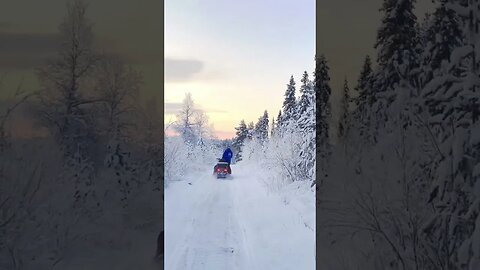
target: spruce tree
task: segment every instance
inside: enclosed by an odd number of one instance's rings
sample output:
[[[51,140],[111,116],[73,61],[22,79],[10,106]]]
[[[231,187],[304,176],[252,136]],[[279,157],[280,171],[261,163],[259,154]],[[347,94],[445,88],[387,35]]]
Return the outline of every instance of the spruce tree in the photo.
[[[315,75],[314,84],[316,103],[316,122],[317,142],[317,146],[321,142],[328,143],[329,133],[329,122],[331,115],[330,99],[331,89],[329,83],[330,79],[329,74],[329,68],[327,64],[327,61],[324,55],[322,55],[316,59]]]
[[[264,144],[268,139],[269,123],[268,112],[265,110],[264,114],[260,117],[257,123],[254,128],[255,138],[256,139],[262,144]]]
[[[355,98],[355,103],[357,107],[371,106],[374,101],[374,95],[372,94],[373,88],[372,90],[373,73],[372,64],[369,54],[365,58],[364,63],[357,82],[357,86],[355,88],[358,94],[357,98]]]
[[[276,128],[276,132],[277,134],[281,134],[282,132],[282,122],[283,124],[282,115],[283,117],[282,112],[280,109],[277,117]]]
[[[432,24],[428,60],[426,70],[430,71],[432,79],[425,85],[422,94],[430,115],[429,122],[435,136],[438,153],[435,180],[431,188],[430,201],[439,208],[434,221],[426,229],[430,239],[438,239],[439,247],[436,251],[443,258],[442,263],[452,269],[474,269],[480,265],[480,249],[476,243],[480,230],[475,224],[480,224],[480,208],[477,202],[480,198],[478,191],[479,181],[478,164],[480,164],[480,140],[479,135],[480,97],[477,92],[480,86],[478,69],[479,65],[478,50],[480,46],[478,0],[468,1],[449,0],[441,2],[434,15],[437,25]],[[433,40],[433,31],[438,32]]]
[[[300,90],[301,96],[298,105],[297,116],[299,116],[304,113],[308,106],[309,106],[308,101],[308,97],[311,93],[308,91],[313,91],[313,89],[311,89],[311,83],[309,79],[308,74],[305,70],[304,72],[301,80],[302,86],[301,84]]]
[[[244,120],[241,120],[241,121],[238,127],[235,127],[236,131],[236,135],[233,141],[232,145],[234,149],[233,149],[236,154],[236,160],[239,161],[242,159],[241,156],[242,148],[244,145],[244,143],[248,136],[248,130]]]
[[[295,109],[296,101],[295,94],[296,88],[295,86],[296,84],[292,75],[290,79],[289,84],[287,84],[287,88],[284,95],[285,98],[283,104],[282,109],[283,107],[282,125],[283,123],[287,123],[290,121],[295,119]]]
[[[302,130],[315,130],[315,90],[313,84],[313,82],[309,80],[307,71],[306,73],[305,71],[302,78],[301,95],[298,105],[297,117],[298,127]]]
[[[454,49],[461,46],[463,42],[463,34],[460,23],[460,19],[456,12],[450,8],[447,8],[448,0],[440,0],[440,6],[435,11],[431,17],[431,22],[426,27],[424,34],[425,45],[426,49],[422,57],[422,85],[424,85],[430,81],[434,76],[438,76],[439,74],[442,63],[448,62]]]
[[[275,119],[273,116],[271,122],[271,127],[270,136],[273,137],[275,135],[276,131],[276,124]]]
[[[250,122],[247,127],[247,139],[252,140],[254,138],[255,134],[255,126],[253,122]]]
[[[417,51],[416,47],[418,42],[418,36],[417,19],[414,13],[414,4],[415,0],[385,0],[381,9],[384,13],[381,26],[378,32],[375,47],[378,53],[377,60],[381,77],[380,91],[385,91],[393,87],[400,81],[401,77],[406,75],[417,63]],[[405,69],[403,72],[398,68],[405,64]]]
[[[414,12],[414,6],[415,0],[384,0],[382,10],[384,14],[380,28],[377,34],[377,40],[375,44],[377,51],[377,69],[374,76],[373,86],[375,98],[370,115],[372,117],[369,122],[373,123],[372,131],[373,141],[376,142],[381,134],[391,134],[398,127],[411,123],[407,111],[411,109],[414,101],[414,97],[418,95],[418,79],[417,77],[420,51],[418,45],[419,40],[418,33],[419,29]]]
[[[316,128],[315,135],[316,155],[319,159],[316,166],[320,171],[321,173],[319,177],[323,178],[327,176],[328,164],[331,151],[330,149],[329,134],[329,123],[331,115],[330,99],[331,89],[329,83],[330,79],[329,74],[329,68],[325,56],[321,54],[316,60],[314,77],[315,101]],[[323,181],[322,179],[319,183],[321,185]],[[313,184],[318,184],[315,180]]]
[[[341,102],[341,113],[339,122],[337,135],[340,140],[346,139],[345,138],[348,132],[350,119],[349,105],[350,101],[350,90],[349,88],[347,79],[345,78],[344,82],[342,99]]]
[[[352,116],[354,120],[352,124],[355,126],[355,130],[357,130],[358,134],[363,142],[372,142],[373,136],[371,136],[372,132],[373,132],[370,113],[371,114],[372,105],[375,103],[375,97],[373,85],[374,76],[372,67],[372,63],[369,54],[365,58],[363,66],[359,77],[357,81],[357,85],[355,89],[357,93],[357,97],[353,99],[356,107],[353,112]]]

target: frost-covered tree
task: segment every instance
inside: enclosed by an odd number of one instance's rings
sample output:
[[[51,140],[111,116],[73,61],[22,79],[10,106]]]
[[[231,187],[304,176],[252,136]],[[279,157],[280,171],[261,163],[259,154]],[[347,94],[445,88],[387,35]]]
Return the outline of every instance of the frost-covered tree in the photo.
[[[192,145],[197,142],[197,137],[195,133],[195,119],[194,121],[195,113],[195,106],[194,102],[190,93],[186,93],[183,101],[181,110],[177,113],[176,118],[177,116],[177,121],[175,127],[176,131],[180,134],[186,143]]]
[[[274,117],[272,117],[271,124],[270,133],[270,137],[273,137],[275,134],[276,126],[276,122]]]
[[[347,79],[345,79],[344,82],[342,99],[341,100],[341,112],[340,119],[338,124],[338,128],[337,135],[340,140],[342,140],[346,137],[350,127],[350,106],[349,108],[350,102],[350,90],[349,88]]]
[[[311,95],[312,97],[314,93],[313,84],[309,79],[308,72],[304,71],[301,81],[302,84],[300,88],[300,93],[301,95],[298,104],[297,113],[297,117],[301,117],[299,116],[304,113],[311,105],[310,103],[309,105],[309,99]]]
[[[364,143],[367,142],[373,143],[374,134],[373,133],[373,125],[371,122],[371,114],[372,106],[375,102],[375,90],[373,87],[373,82],[374,78],[373,73],[371,58],[367,55],[365,58],[360,75],[357,81],[357,85],[355,89],[357,93],[357,96],[354,100],[356,106],[353,112],[352,116],[354,120],[352,124],[355,126],[355,131]]]
[[[416,65],[416,49],[418,41],[417,24],[417,19],[414,13],[414,6],[415,0],[384,0],[381,10],[384,14],[380,28],[378,31],[375,47],[378,53],[377,60],[379,70],[383,75],[378,79],[381,84],[377,85],[381,87],[380,91],[385,91],[399,82],[402,76]],[[398,69],[405,64],[404,70]]]
[[[442,64],[449,61],[452,53],[455,48],[461,46],[463,42],[463,33],[461,27],[461,20],[457,13],[452,9],[448,7],[448,0],[439,0],[440,4],[435,11],[429,18],[430,22],[426,26],[423,37],[425,45],[425,49],[422,58],[422,85],[426,84],[441,72]]]
[[[322,145],[329,145],[329,124],[331,116],[331,111],[330,98],[331,92],[330,83],[329,68],[327,64],[327,61],[324,55],[322,55],[318,57],[317,56],[316,60],[314,84],[316,103],[316,122],[317,142],[317,146]]]
[[[292,75],[288,84],[287,83],[287,88],[284,95],[285,98],[282,106],[283,110],[282,116],[282,120],[281,124],[283,125],[285,123],[295,119],[296,98],[295,97],[296,88],[295,86],[296,84]]]
[[[377,50],[377,60],[378,68],[375,74],[374,86],[376,98],[373,110],[374,119],[372,119],[376,124],[375,130],[382,129],[390,116],[399,113],[391,112],[386,112],[390,110],[397,110],[396,105],[390,105],[395,101],[401,106],[411,96],[415,94],[416,88],[409,86],[416,84],[416,78],[412,75],[412,71],[418,67],[418,34],[417,19],[414,13],[414,6],[415,0],[384,0],[382,10],[384,14],[381,25],[378,31],[375,46]],[[403,87],[398,87],[401,82]]]
[[[275,127],[275,133],[281,134],[280,130],[282,125],[282,110],[279,110],[279,112],[277,116],[277,119]]]
[[[268,137],[269,125],[269,121],[268,112],[265,110],[263,115],[259,118],[257,123],[255,125],[254,129],[255,139],[262,144],[263,144],[268,140],[269,136]]]
[[[95,94],[102,101],[99,105],[99,117],[103,123],[101,132],[104,135],[111,136],[118,134],[121,136],[127,136],[127,130],[132,128],[134,119],[128,116],[135,113],[139,96],[139,92],[142,82],[141,75],[135,70],[128,66],[120,56],[116,55],[103,55],[98,62],[95,68],[95,83],[94,88]]]
[[[101,136],[108,139],[105,161],[108,166],[123,170],[129,167],[127,160],[130,154],[125,148],[125,145],[134,132],[136,124],[136,119],[131,116],[136,114],[140,87],[142,82],[141,75],[130,67],[117,55],[103,55],[97,65],[95,71],[95,83],[94,88],[95,94],[102,102],[98,103],[97,118],[97,133]]]
[[[249,122],[249,124],[247,126],[247,131],[248,131],[247,135],[247,139],[252,140],[254,137],[255,130],[255,126],[253,122]]]
[[[315,91],[314,87],[313,82],[309,80],[307,71],[305,72],[302,78],[301,95],[298,105],[297,117],[298,129],[303,130],[310,132],[315,130]]]
[[[40,111],[41,117],[55,136],[57,140],[63,147],[66,155],[71,157],[78,151],[85,156],[89,150],[88,146],[94,142],[94,117],[92,111],[92,105],[98,101],[93,97],[88,84],[91,79],[98,56],[95,50],[92,24],[86,16],[87,6],[83,1],[78,0],[68,3],[67,14],[59,27],[59,34],[60,46],[55,57],[49,59],[48,63],[37,72],[42,89],[40,96],[42,107]]]
[[[236,135],[233,141],[232,145],[233,147],[236,155],[235,160],[240,161],[241,161],[242,157],[241,153],[246,139],[247,139],[248,135],[248,130],[244,120],[241,120],[241,121],[238,127],[235,127],[236,131]]]
[[[439,239],[437,248],[430,252],[440,254],[442,259],[440,263],[454,269],[474,269],[480,265],[480,250],[477,246],[479,231],[475,224],[479,224],[478,189],[479,139],[477,135],[480,129],[478,123],[480,99],[477,88],[480,88],[478,67],[480,63],[478,59],[478,49],[480,45],[478,29],[479,20],[478,1],[442,1],[436,12],[436,16],[442,18],[439,26],[435,44],[437,49],[434,54],[439,60],[440,66],[435,69],[431,67],[433,78],[426,85],[422,91],[430,115],[429,122],[434,132],[432,136],[439,152],[435,169],[435,180],[431,185],[430,201],[438,209],[425,230],[430,239]],[[448,37],[451,42],[441,43]],[[458,28],[463,31],[460,35]]]

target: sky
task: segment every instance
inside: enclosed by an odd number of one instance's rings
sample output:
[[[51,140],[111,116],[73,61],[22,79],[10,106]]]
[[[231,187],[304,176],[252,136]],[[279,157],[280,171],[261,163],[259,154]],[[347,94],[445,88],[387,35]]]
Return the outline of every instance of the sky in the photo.
[[[344,79],[347,78],[350,88],[354,88],[366,55],[369,54],[374,62],[376,58],[376,53],[373,47],[376,40],[377,30],[380,26],[383,15],[379,10],[384,0],[319,0],[317,18],[318,52],[324,54],[329,62],[333,102],[337,102],[343,87]],[[434,9],[434,5],[431,0],[417,0],[415,12],[420,22],[422,21],[425,13]],[[336,115],[335,111],[337,107],[333,105],[333,114]]]
[[[315,49],[315,0],[247,0],[243,1],[225,0],[165,0],[165,124],[175,119],[175,115],[186,93],[190,92],[198,108],[206,112],[218,138],[224,139],[234,137],[235,128],[243,118],[247,122],[256,122],[266,109],[269,113],[270,119],[277,116],[283,101],[283,97],[289,78],[293,74],[299,88],[301,75],[305,70],[313,77]]]
[[[161,50],[162,40],[162,28],[160,12],[162,3],[156,0],[136,0],[134,5],[131,0],[85,0],[88,4],[87,17],[94,23],[93,30],[96,37],[98,47],[103,50],[122,54],[133,66],[142,72],[144,76],[143,92],[145,96],[161,96],[162,81],[158,75],[161,71],[163,58]],[[35,68],[42,64],[47,58],[55,53],[57,38],[58,27],[66,13],[66,6],[67,0],[3,0],[0,12],[0,73],[5,75],[5,85],[0,90],[0,98],[8,98],[12,88],[23,78],[23,87],[27,90],[33,90],[39,86],[34,73]]]

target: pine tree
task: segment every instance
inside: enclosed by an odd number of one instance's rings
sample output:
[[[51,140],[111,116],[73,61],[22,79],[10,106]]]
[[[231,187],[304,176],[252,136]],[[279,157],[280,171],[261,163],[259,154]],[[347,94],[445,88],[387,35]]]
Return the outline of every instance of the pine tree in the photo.
[[[271,128],[270,135],[272,138],[275,134],[276,130],[276,124],[275,119],[273,116],[271,122]]]
[[[418,41],[417,24],[416,17],[414,13],[414,4],[415,0],[384,0],[383,6],[381,10],[385,13],[382,20],[382,24],[378,32],[375,47],[378,51],[377,62],[379,66],[379,70],[382,74],[382,87],[381,91],[384,91],[395,86],[400,81],[401,77],[406,75],[416,64],[416,56],[417,52],[416,48]],[[398,68],[405,64],[407,69],[402,72]]]
[[[439,156],[437,160],[435,181],[432,186],[431,202],[438,206],[439,210],[436,214],[432,223],[425,229],[431,239],[439,239],[440,246],[436,252],[442,256],[442,263],[452,269],[476,269],[480,264],[480,249],[477,243],[480,228],[475,225],[480,224],[480,208],[477,202],[480,198],[478,191],[480,155],[480,139],[479,135],[480,97],[477,90],[480,86],[478,68],[480,64],[477,54],[480,46],[480,38],[478,29],[480,15],[478,9],[479,1],[452,1],[442,1],[435,13],[435,19],[438,25],[432,25],[430,40],[430,52],[429,65],[426,69],[430,72],[432,79],[427,83],[422,92],[430,115],[429,123],[434,131]],[[438,31],[433,41],[433,31]]]
[[[329,133],[329,122],[331,115],[330,100],[331,89],[329,83],[330,79],[329,74],[329,68],[325,57],[326,56],[322,55],[316,59],[315,75],[314,84],[316,103],[316,120],[317,144],[318,145],[321,143],[328,143]]]
[[[302,79],[301,96],[298,104],[297,119],[299,129],[304,130],[309,129],[307,130],[313,131],[315,128],[315,91],[314,87],[313,82],[309,80],[307,72],[304,72]]]
[[[396,118],[400,117],[400,113],[411,100],[411,97],[417,94],[416,91],[417,79],[414,75],[418,66],[419,50],[417,46],[419,41],[418,34],[418,27],[415,14],[413,13],[415,0],[384,0],[383,6],[381,10],[384,14],[381,26],[378,32],[375,45],[378,55],[377,57],[378,69],[375,74],[374,85],[376,99],[373,108],[372,116],[375,118],[370,120],[375,124],[374,130],[375,138],[380,130],[391,132],[387,124],[394,127],[402,124],[390,118]],[[392,105],[393,101],[397,103]]]
[[[277,117],[276,128],[276,133],[280,135],[281,135],[282,131],[282,125],[283,121],[282,119],[283,117],[282,112],[280,109]]]
[[[438,76],[441,71],[441,66],[443,62],[451,60],[449,59],[454,49],[461,46],[463,42],[463,34],[460,23],[460,19],[454,10],[447,8],[448,0],[440,0],[440,6],[435,11],[431,17],[431,21],[426,26],[424,34],[425,45],[426,49],[422,57],[422,85],[424,85],[430,81],[434,76]]]
[[[365,58],[364,62],[359,78],[357,82],[357,86],[355,88],[358,94],[358,98],[355,98],[355,102],[357,107],[371,106],[374,101],[374,96],[372,93],[373,89],[372,88],[373,73],[372,64],[369,54]]]
[[[285,97],[282,108],[283,108],[282,125],[283,123],[287,123],[290,121],[295,119],[295,108],[296,102],[295,93],[296,89],[295,84],[296,84],[292,75],[290,79],[289,84],[287,84],[287,88],[284,95]]]
[[[305,70],[304,72],[301,81],[302,84],[300,88],[301,97],[298,103],[297,117],[304,113],[307,108],[310,104],[308,104],[308,95],[310,95],[313,90],[311,87],[311,83],[309,79],[308,74]]]
[[[321,172],[321,179],[327,176],[328,165],[331,149],[330,151],[329,132],[329,123],[331,116],[330,98],[331,90],[329,83],[330,79],[328,72],[330,71],[324,55],[321,56],[316,58],[314,85],[315,93],[315,110],[316,128],[315,135],[317,157],[319,157],[317,165]],[[317,184],[316,179],[312,185]],[[323,181],[322,179],[319,184],[321,185]]]
[[[247,127],[247,139],[252,140],[254,138],[255,134],[255,126],[253,122],[250,122]]]
[[[347,79],[345,77],[343,89],[343,94],[341,102],[341,114],[339,122],[337,135],[340,140],[344,140],[347,135],[349,127],[350,117],[349,107],[350,99],[350,90],[349,88]]]
[[[241,152],[242,152],[242,148],[244,145],[244,143],[248,136],[248,130],[247,125],[246,125],[244,120],[241,120],[241,121],[238,127],[235,127],[236,131],[236,135],[234,139],[232,144],[234,152],[236,153],[236,160],[239,161],[242,159]]]
[[[371,111],[372,107],[375,102],[375,94],[373,86],[374,75],[373,72],[371,58],[367,55],[365,58],[363,66],[355,88],[357,96],[354,100],[356,107],[352,115],[354,120],[352,124],[355,125],[355,129],[363,142],[363,143],[368,142],[374,143],[373,138],[374,138],[373,129],[371,121]]]
[[[260,117],[257,123],[254,128],[255,138],[262,144],[264,144],[268,139],[269,121],[268,112],[265,110],[264,114]]]

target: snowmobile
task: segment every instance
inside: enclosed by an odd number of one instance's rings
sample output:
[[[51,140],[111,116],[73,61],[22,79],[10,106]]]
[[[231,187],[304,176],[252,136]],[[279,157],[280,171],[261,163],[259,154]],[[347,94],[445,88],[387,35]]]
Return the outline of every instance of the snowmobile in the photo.
[[[214,168],[214,172],[212,173],[216,174],[217,178],[226,178],[230,173],[231,175],[231,170],[230,166],[227,162],[222,159],[217,159],[218,161]]]

